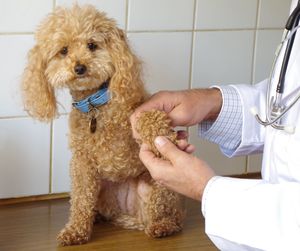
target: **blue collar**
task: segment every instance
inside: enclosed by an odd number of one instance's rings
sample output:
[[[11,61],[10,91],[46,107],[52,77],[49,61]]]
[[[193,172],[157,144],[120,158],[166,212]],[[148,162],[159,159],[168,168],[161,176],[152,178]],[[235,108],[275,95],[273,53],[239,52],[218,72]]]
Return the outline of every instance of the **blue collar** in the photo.
[[[105,82],[103,86],[95,93],[87,97],[82,100],[78,101],[72,103],[73,107],[74,107],[84,113],[89,113],[92,108],[100,106],[106,104],[110,99],[110,93],[108,89],[108,82]]]

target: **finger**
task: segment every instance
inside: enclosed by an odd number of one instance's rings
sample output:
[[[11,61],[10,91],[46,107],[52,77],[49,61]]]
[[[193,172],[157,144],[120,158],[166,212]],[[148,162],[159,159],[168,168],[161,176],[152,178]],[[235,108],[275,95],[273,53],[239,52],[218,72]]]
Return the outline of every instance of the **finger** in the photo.
[[[132,133],[133,138],[138,139],[140,139],[140,136],[136,130],[136,125],[137,119],[138,117],[134,114],[133,113],[130,117],[130,121],[131,125]]]
[[[150,146],[149,148],[148,144],[144,143],[143,142],[140,148],[141,151],[151,151]]]
[[[163,166],[163,167],[167,166],[170,162],[156,157],[147,144],[143,143],[141,146],[139,156],[141,160],[149,171],[150,171],[150,173],[155,169],[159,168]]]
[[[195,146],[190,144],[185,140],[178,140],[177,143],[177,147],[181,150],[186,152],[187,153],[193,153],[195,150]]]
[[[141,113],[145,111],[155,110],[159,110],[163,111],[168,112],[166,111],[165,111],[166,105],[164,105],[164,99],[162,99],[160,98],[161,94],[157,93],[153,95],[149,98],[149,99],[137,108],[136,108],[134,112],[131,116],[131,118],[130,118],[132,122],[135,122]]]
[[[185,140],[182,139],[177,141],[177,146],[181,151],[185,151],[187,153],[193,153],[196,149],[194,145],[190,144]]]
[[[130,117],[130,121],[132,129],[133,136],[135,139],[139,139],[140,137],[139,133],[136,131],[136,127],[137,121],[142,112],[154,110],[160,110],[164,111],[165,107],[166,108],[161,100],[156,96],[159,96],[154,94],[150,99],[137,108],[135,110],[131,116]]]
[[[189,144],[187,141],[188,140],[182,139],[178,140],[177,141],[177,146],[180,150],[184,151]]]
[[[187,139],[188,137],[188,132],[184,130],[180,130],[178,131],[177,132],[177,139],[179,140],[183,139]]]
[[[135,125],[135,123],[131,123],[132,134],[133,138],[138,140],[139,138],[140,140],[140,135],[139,134],[136,130]]]
[[[158,182],[162,184],[165,179],[165,177],[169,177],[171,175],[169,174],[172,169],[172,167],[170,161],[161,159],[162,158],[157,158],[146,144],[142,144],[140,151],[140,155],[139,156],[141,160],[145,166],[148,170],[152,178]]]
[[[161,91],[157,93],[156,93],[149,98],[149,99],[136,109],[132,115],[131,114],[130,120],[133,125],[133,130],[140,113],[141,113],[145,111],[156,110],[164,111],[168,114],[170,113],[175,106],[175,103],[178,102],[176,98],[177,97],[176,93],[174,96],[174,92],[166,91]]]
[[[162,155],[173,163],[173,164],[176,163],[177,159],[183,156],[184,154],[184,152],[180,150],[180,149],[164,136],[157,136],[155,140],[155,144],[158,150]]]
[[[190,154],[194,152],[195,152],[196,149],[194,145],[190,144],[185,148],[184,152],[185,150],[185,152]]]

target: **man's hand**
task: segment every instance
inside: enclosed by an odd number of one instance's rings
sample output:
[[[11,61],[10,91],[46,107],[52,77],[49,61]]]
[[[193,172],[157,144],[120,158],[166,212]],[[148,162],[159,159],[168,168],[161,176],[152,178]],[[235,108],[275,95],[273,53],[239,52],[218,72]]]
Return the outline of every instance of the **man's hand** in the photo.
[[[169,160],[164,160],[155,157],[155,155],[151,152],[146,144],[143,144],[140,151],[140,158],[154,179],[161,184],[174,191],[196,200],[201,201],[205,186],[208,182],[215,174],[213,170],[203,161],[188,153],[190,151],[180,150],[185,147],[180,149],[163,136],[156,137],[155,143],[157,148],[164,157]]]
[[[218,115],[222,105],[222,96],[219,90],[214,88],[212,89],[196,89],[180,91],[162,91],[155,94],[146,102],[136,109],[130,118],[132,127],[133,133],[134,138],[140,138],[135,128],[137,119],[140,113],[144,111],[157,110],[163,111],[167,113],[171,121],[173,127],[180,126],[191,126],[199,123],[204,120],[214,120]]]

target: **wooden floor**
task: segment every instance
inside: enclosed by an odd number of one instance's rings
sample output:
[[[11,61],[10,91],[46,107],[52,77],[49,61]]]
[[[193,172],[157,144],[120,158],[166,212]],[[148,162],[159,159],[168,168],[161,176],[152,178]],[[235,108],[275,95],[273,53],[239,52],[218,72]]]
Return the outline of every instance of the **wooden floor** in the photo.
[[[67,199],[59,199],[50,201],[32,202],[14,205],[0,206],[0,251],[40,251],[55,250],[62,251],[81,250],[85,251],[92,250],[105,250],[109,251],[128,250],[133,251],[137,250],[141,251],[186,250],[201,250],[206,251],[217,250],[204,233],[204,220],[201,214],[199,203],[189,200],[187,202],[188,213],[183,232],[173,236],[161,239],[153,239],[145,235],[142,231],[125,230],[111,225],[108,223],[95,224],[91,241],[87,244],[79,246],[65,247],[58,247],[55,239],[57,234],[67,221],[68,215],[69,204]]]

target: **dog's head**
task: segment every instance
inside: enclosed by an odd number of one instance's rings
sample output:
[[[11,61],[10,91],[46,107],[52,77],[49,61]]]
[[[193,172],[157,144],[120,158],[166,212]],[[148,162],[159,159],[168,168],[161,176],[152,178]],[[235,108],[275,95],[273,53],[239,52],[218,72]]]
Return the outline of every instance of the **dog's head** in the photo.
[[[104,13],[97,11],[93,6],[86,6],[80,7],[77,4],[70,9],[62,8],[58,8],[43,21],[36,33],[36,44],[29,53],[28,64],[24,72],[22,85],[25,108],[31,116],[35,117],[41,120],[48,121],[54,118],[57,113],[55,94],[56,88],[68,88],[74,91],[84,91],[99,88],[105,81],[110,80],[110,91],[116,96],[123,96],[118,100],[124,100],[124,95],[132,96],[136,88],[140,88],[141,83],[139,79],[139,73],[140,69],[139,64],[136,58],[131,52],[126,41],[126,38],[123,32],[117,28],[115,21],[106,17]]]

